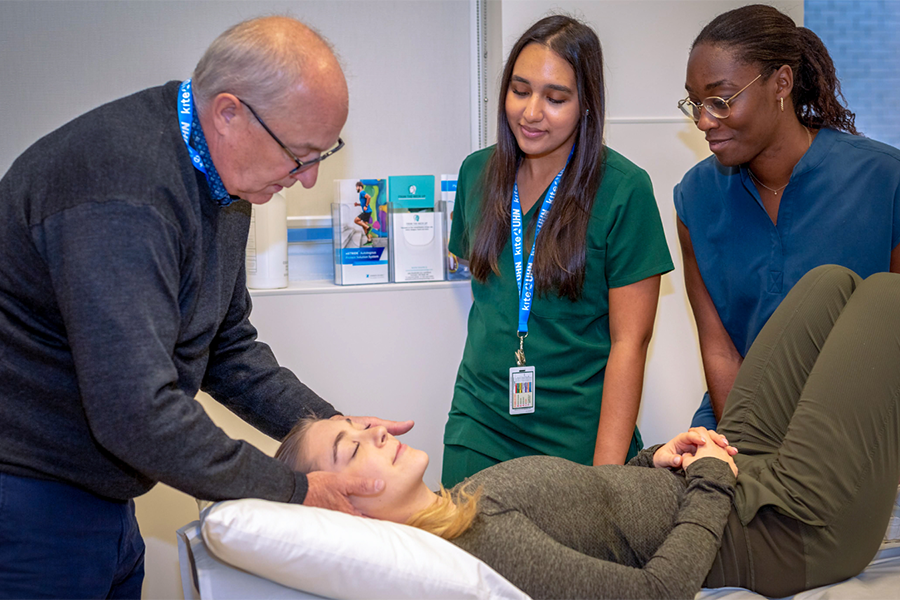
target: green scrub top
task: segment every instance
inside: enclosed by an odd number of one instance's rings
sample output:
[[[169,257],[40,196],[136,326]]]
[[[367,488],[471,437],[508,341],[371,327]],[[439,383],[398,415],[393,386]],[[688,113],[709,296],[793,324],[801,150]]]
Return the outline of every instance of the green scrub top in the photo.
[[[501,461],[527,455],[542,454],[562,457],[583,464],[592,464],[600,412],[604,373],[610,349],[608,288],[625,286],[674,269],[649,178],[645,171],[607,147],[602,181],[594,202],[587,233],[585,281],[581,298],[574,302],[553,292],[534,298],[524,348],[528,365],[535,367],[535,413],[509,415],[509,369],[516,365],[514,353],[518,347],[517,326],[519,300],[510,240],[499,257],[500,276],[492,273],[483,284],[472,280],[473,304],[469,315],[467,339],[444,436],[444,444],[462,446]],[[467,157],[460,169],[449,248],[455,255],[467,258],[480,218],[482,172],[495,147],[489,147]],[[539,212],[543,196],[522,219],[525,230]],[[643,447],[636,427],[628,459]],[[530,242],[525,245],[525,253],[530,251]]]

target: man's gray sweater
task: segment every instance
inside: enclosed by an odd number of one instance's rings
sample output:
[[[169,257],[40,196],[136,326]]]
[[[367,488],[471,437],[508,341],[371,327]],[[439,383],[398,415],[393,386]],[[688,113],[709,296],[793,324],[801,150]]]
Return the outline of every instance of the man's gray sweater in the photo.
[[[269,348],[256,340],[256,331],[248,320],[252,304],[245,286],[244,256],[251,206],[242,200],[222,208],[211,198],[205,176],[193,168],[181,134],[176,113],[177,81],[115,101],[89,112],[39,140],[15,161],[0,185],[0,472],[64,482],[116,501],[139,496],[160,480],[195,497],[216,500],[249,496],[301,503],[307,491],[307,479],[246,443],[228,438],[207,416],[194,397],[200,388],[274,439],[283,437],[299,416],[312,412],[328,418],[336,411],[278,364]]]

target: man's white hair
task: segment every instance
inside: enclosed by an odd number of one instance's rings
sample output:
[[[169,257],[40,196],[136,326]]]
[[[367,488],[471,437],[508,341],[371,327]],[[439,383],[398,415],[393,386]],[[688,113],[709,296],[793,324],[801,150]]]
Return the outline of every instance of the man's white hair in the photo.
[[[216,38],[198,62],[192,77],[194,95],[198,111],[202,113],[212,100],[220,93],[232,93],[261,113],[270,114],[277,113],[287,105],[287,98],[303,80],[304,72],[310,60],[323,50],[331,52],[330,45],[322,36],[306,25],[290,17],[278,16],[251,19],[233,26]]]

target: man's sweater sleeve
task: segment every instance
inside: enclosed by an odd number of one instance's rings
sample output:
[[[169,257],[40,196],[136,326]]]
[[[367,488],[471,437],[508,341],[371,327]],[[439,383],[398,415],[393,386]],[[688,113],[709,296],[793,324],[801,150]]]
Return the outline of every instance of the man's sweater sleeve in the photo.
[[[160,481],[198,498],[213,500],[248,497],[299,503],[306,497],[308,480],[244,441],[231,439],[212,422],[190,392],[180,389],[175,351],[180,321],[179,231],[151,207],[111,201],[103,205],[86,203],[56,214],[34,230],[35,239],[47,261],[71,350],[86,422],[95,443],[122,464],[122,468],[152,481]],[[234,364],[247,360],[234,356],[250,337],[244,325],[230,330],[243,332],[235,343],[229,338],[214,349],[216,366],[223,369],[231,352]],[[248,370],[235,369],[232,386],[252,386],[255,382]],[[249,351],[258,364],[270,364],[270,372],[278,369],[264,347]],[[130,490],[107,489],[109,497],[128,497]],[[298,386],[282,383],[286,394]]]
[[[329,418],[340,413],[303,383],[289,370],[280,366],[269,346],[257,340],[257,331],[249,321],[252,305],[242,269],[234,290],[228,313],[210,347],[210,359],[202,389],[243,419],[274,439],[281,440],[300,417]]]

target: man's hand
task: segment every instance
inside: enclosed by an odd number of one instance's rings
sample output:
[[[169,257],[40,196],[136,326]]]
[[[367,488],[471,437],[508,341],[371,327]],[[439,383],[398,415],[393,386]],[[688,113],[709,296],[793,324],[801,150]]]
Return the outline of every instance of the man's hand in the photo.
[[[653,457],[654,466],[658,468],[677,468],[685,466],[683,455],[694,455],[711,439],[713,444],[724,451],[730,457],[738,453],[737,449],[729,445],[726,438],[714,431],[708,430],[703,427],[695,427],[684,433],[680,434],[658,449]]]
[[[303,505],[331,509],[359,516],[365,516],[352,506],[348,497],[352,495],[362,496],[375,495],[381,492],[384,487],[384,481],[352,476],[344,474],[320,471],[307,473],[308,489]]]
[[[370,427],[384,426],[389,433],[395,436],[403,434],[409,431],[414,425],[414,421],[410,420],[404,421],[396,421],[386,420],[375,417],[369,417],[365,416],[361,417],[337,415],[331,419],[349,419],[354,422],[363,424]]]

